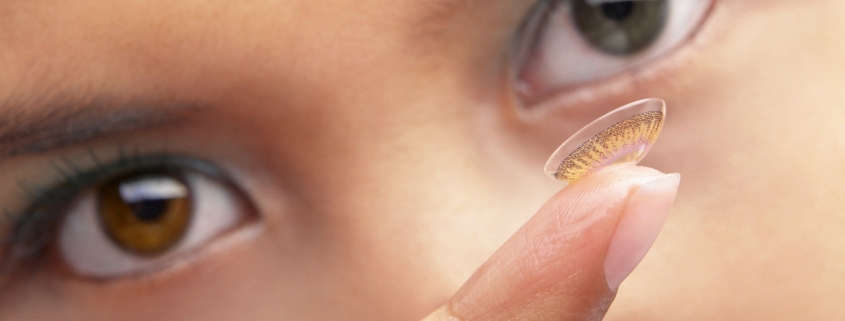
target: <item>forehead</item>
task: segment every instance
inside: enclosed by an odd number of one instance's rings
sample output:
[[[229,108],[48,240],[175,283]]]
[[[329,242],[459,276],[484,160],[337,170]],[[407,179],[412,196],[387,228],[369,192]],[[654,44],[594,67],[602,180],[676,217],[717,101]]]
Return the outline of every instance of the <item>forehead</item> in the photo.
[[[242,64],[249,58],[273,61],[270,53],[285,49],[287,59],[297,56],[297,51],[314,50],[306,47],[295,30],[307,30],[314,42],[328,36],[314,26],[317,19],[306,19],[295,12],[310,11],[310,17],[321,17],[316,8],[311,8],[303,2],[288,1],[285,6],[271,6],[266,3],[253,3],[237,1],[204,2],[196,1],[115,1],[69,1],[20,1],[6,4],[3,12],[1,41],[4,69],[9,70],[3,80],[19,82],[17,88],[43,86],[73,90],[85,85],[122,87],[121,78],[131,82],[132,88],[113,88],[113,90],[144,90],[136,86],[155,86],[144,82],[151,78],[161,82],[161,75],[185,74],[213,68],[203,68],[240,63],[240,68],[249,68],[252,64]],[[326,29],[343,17],[335,15],[322,26]]]
[[[233,136],[261,147],[261,153],[295,151],[291,157],[306,163],[342,148],[372,167],[374,154],[393,154],[385,146],[447,134],[429,124],[453,124],[463,109],[479,106],[480,93],[465,89],[492,90],[489,81],[500,81],[504,54],[531,2],[512,0],[353,0],[211,1],[192,0],[98,1],[25,0],[0,2],[0,120],[12,109],[44,109],[77,108],[91,101],[108,101],[107,108],[117,109],[129,102],[142,102],[134,107],[158,111],[164,106],[202,106],[219,113],[190,114],[195,128]],[[408,123],[427,128],[416,133],[408,129]],[[74,143],[84,141],[91,133],[87,131]],[[345,166],[355,163],[348,154]],[[482,85],[478,79],[492,79]],[[76,119],[92,120],[87,115]]]
[[[490,12],[498,12],[497,18],[505,17],[503,6],[492,6],[492,1],[456,0],[333,0],[321,1],[299,0],[271,1],[98,1],[94,0],[64,1],[6,1],[0,5],[0,95],[5,100],[32,91],[32,95],[41,96],[65,91],[100,90],[139,94],[146,91],[174,87],[166,81],[187,82],[202,80],[206,88],[225,85],[208,81],[222,72],[230,77],[246,76],[261,77],[261,73],[302,73],[320,79],[320,74],[340,69],[363,72],[396,59],[385,56],[396,54],[425,58],[425,50],[441,52],[448,48],[443,42],[454,41],[454,30],[468,25],[466,16],[490,16]],[[513,6],[526,6],[518,1],[495,0]],[[485,19],[476,19],[475,25],[483,25]]]

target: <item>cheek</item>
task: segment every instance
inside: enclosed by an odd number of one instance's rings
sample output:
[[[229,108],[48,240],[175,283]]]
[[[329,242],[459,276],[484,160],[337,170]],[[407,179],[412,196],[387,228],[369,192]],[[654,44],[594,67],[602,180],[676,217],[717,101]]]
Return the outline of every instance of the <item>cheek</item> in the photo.
[[[258,237],[260,230],[246,230],[214,245],[190,262],[172,267],[164,272],[144,279],[127,279],[110,282],[100,282],[63,273],[39,273],[23,279],[3,293],[15,293],[2,298],[4,303],[0,316],[5,320],[114,320],[189,319],[200,318],[204,320],[227,320],[245,318],[262,321],[262,316],[275,315],[278,303],[271,302],[292,288],[291,284],[280,284],[274,281],[286,279],[278,276],[288,271],[282,269],[272,270],[267,268],[277,266],[266,253],[267,242]],[[308,298],[309,291],[307,287],[303,287],[297,292]]]
[[[767,9],[766,14],[746,15],[738,8],[727,8],[718,13],[719,19],[711,22],[732,28],[717,28],[702,41],[705,59],[691,68],[688,74],[694,82],[671,95],[667,104],[679,107],[670,112],[662,142],[655,147],[655,163],[683,173],[690,186],[702,186],[713,193],[726,196],[727,191],[736,188],[766,199],[771,195],[788,195],[796,193],[813,193],[807,189],[795,190],[796,184],[826,184],[834,177],[841,177],[841,163],[845,155],[841,141],[844,112],[837,106],[845,77],[845,66],[837,54],[839,41],[822,40],[816,33],[820,30],[842,30],[840,20],[811,18],[824,13],[818,12],[804,12],[796,17],[797,4],[785,4]],[[800,28],[792,28],[782,25],[788,21],[805,16],[807,23]],[[769,204],[789,202],[788,207],[796,207],[790,197],[782,197]],[[842,9],[818,6],[816,10],[829,10],[842,13]],[[815,48],[812,55],[793,48]],[[725,3],[735,7],[745,6],[740,3]],[[749,47],[748,39],[755,39],[753,48]],[[710,40],[714,44],[705,48]]]

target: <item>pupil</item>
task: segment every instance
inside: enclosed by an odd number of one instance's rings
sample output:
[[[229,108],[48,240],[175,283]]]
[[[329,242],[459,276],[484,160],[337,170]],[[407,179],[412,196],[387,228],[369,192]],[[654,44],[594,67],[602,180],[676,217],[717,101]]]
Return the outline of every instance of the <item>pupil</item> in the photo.
[[[583,38],[596,48],[608,54],[621,55],[629,55],[647,48],[661,34],[668,17],[670,0],[627,1],[607,0],[597,5],[592,3],[596,0],[570,0],[574,22]]]
[[[605,16],[613,20],[619,21],[623,20],[628,17],[631,12],[633,8],[633,1],[621,1],[623,2],[604,3],[600,5],[602,11]]]
[[[138,202],[130,203],[127,205],[130,207],[137,219],[143,222],[149,223],[157,221],[163,217],[167,210],[168,200],[162,199],[155,199],[151,200],[146,200]]]

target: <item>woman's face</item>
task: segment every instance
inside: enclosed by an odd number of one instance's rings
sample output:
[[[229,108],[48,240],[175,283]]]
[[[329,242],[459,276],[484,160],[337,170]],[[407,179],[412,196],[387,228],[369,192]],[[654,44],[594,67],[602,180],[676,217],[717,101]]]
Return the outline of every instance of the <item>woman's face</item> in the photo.
[[[845,82],[845,1],[678,0],[641,14],[623,29],[606,31],[604,21],[638,13],[621,7],[577,15],[576,4],[519,0],[137,1],[43,1],[0,2],[0,202],[9,219],[0,235],[17,235],[15,244],[4,252],[9,279],[0,292],[0,319],[7,320],[281,320],[410,320],[421,318],[449,298],[462,282],[561,186],[543,175],[542,164],[555,147],[587,122],[627,102],[653,96],[667,100],[667,128],[643,165],[684,175],[675,209],[654,249],[624,285],[607,319],[795,319],[834,315],[845,290],[833,281],[845,278],[841,255],[845,187],[840,182],[845,173],[845,110],[839,106]],[[148,197],[159,192],[163,203],[171,220],[154,231],[144,222],[104,223],[103,211],[119,216],[131,196]],[[21,233],[20,226],[36,226],[35,232]]]

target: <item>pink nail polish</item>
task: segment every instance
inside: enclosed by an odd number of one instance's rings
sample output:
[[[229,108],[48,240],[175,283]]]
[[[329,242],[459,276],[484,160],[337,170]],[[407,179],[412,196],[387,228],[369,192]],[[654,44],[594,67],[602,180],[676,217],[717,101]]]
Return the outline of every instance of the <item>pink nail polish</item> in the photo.
[[[666,175],[638,187],[630,196],[610,243],[604,264],[606,277],[609,288],[615,292],[624,279],[629,275],[645,256],[655,240],[668,216],[675,198],[680,180],[680,175],[676,173]]]

